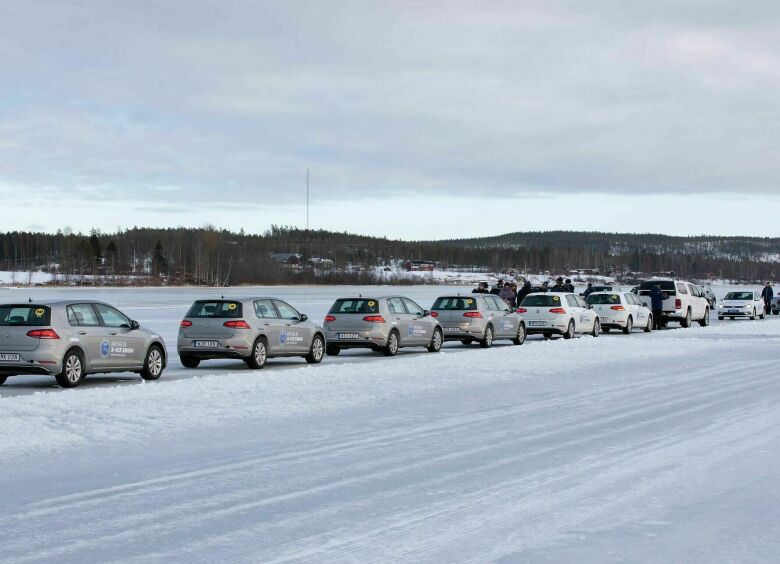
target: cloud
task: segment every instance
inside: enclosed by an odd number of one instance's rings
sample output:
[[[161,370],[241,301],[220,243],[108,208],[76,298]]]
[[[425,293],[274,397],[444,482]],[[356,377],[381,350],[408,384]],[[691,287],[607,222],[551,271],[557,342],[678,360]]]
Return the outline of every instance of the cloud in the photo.
[[[166,198],[177,209],[225,201],[289,204],[299,198],[307,166],[312,169],[319,199],[334,201],[374,197],[469,195],[503,197],[514,194],[773,194],[780,171],[775,151],[780,141],[776,110],[780,84],[780,17],[775,2],[666,1],[648,3],[544,1],[439,2],[353,1],[108,3],[89,0],[73,3],[9,1],[0,5],[0,183],[88,201],[97,193],[121,200]]]

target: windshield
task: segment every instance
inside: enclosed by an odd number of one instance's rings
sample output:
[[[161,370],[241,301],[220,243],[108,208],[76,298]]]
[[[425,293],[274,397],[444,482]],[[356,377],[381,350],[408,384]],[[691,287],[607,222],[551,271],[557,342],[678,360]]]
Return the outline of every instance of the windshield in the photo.
[[[586,301],[590,304],[595,305],[602,305],[606,304],[611,305],[616,304],[620,304],[621,302],[620,296],[616,294],[592,294],[587,297]]]
[[[753,300],[753,292],[730,292],[725,296],[725,300]]]
[[[356,299],[340,299],[335,302],[329,313],[334,314],[363,314],[365,313],[370,314],[379,313],[379,305],[377,300],[373,299],[364,299],[360,298]]]
[[[440,297],[433,303],[432,310],[449,311],[447,310],[458,311],[476,310],[477,308],[476,299],[465,297]]]
[[[186,316],[189,318],[239,318],[243,316],[242,303],[231,301],[213,300],[215,301],[198,301],[193,304]]]
[[[4,305],[0,306],[0,326],[48,326],[51,322],[51,311],[49,307],[38,305],[26,304],[24,305]]]
[[[555,307],[561,305],[561,297],[558,295],[543,294],[545,295],[530,295],[523,299],[521,305],[524,306],[536,307],[540,306],[545,307],[550,306]]]
[[[666,293],[675,294],[675,286],[674,281],[662,280],[660,281],[651,281],[643,282],[639,287],[639,292],[646,294],[656,285],[660,286],[660,289]]]

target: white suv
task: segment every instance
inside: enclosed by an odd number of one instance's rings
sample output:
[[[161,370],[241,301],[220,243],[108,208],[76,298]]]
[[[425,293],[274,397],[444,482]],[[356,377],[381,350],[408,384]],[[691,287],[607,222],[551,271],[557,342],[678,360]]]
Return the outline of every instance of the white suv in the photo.
[[[683,327],[690,327],[693,321],[697,321],[702,326],[709,326],[710,316],[710,305],[701,289],[689,282],[669,279],[660,279],[643,282],[638,289],[638,296],[643,304],[652,310],[650,291],[657,284],[665,295],[663,303],[662,326],[668,322],[678,322]]]

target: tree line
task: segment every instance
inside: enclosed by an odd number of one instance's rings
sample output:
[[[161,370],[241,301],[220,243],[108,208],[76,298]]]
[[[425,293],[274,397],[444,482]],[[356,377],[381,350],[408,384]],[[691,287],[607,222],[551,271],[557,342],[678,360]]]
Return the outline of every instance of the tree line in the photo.
[[[456,240],[406,241],[321,230],[308,230],[276,225],[261,235],[211,228],[135,228],[112,233],[74,233],[67,230],[55,233],[19,232],[0,233],[0,270],[23,271],[45,270],[61,277],[99,277],[103,280],[119,277],[129,282],[218,285],[308,283],[372,283],[373,275],[359,267],[373,268],[408,259],[433,260],[439,268],[465,268],[482,267],[495,271],[511,268],[532,272],[565,273],[578,268],[597,269],[604,273],[611,271],[650,273],[673,271],[680,276],[695,278],[717,277],[754,281],[775,278],[780,250],[780,239],[741,237],[679,237],[591,232],[518,232],[495,237]],[[301,256],[301,265],[314,257],[332,259],[333,269],[291,268],[274,259],[272,253],[294,253]]]

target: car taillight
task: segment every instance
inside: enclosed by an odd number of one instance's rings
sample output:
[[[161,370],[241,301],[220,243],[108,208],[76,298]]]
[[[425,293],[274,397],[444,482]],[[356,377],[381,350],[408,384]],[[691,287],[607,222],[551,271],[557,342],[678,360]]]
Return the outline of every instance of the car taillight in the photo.
[[[233,321],[226,321],[223,325],[230,328],[237,329],[250,329],[250,325],[246,321],[242,320],[235,320]]]
[[[521,314],[523,313],[527,313],[528,310],[525,308],[520,307],[522,308],[516,308],[516,312]]]
[[[433,311],[430,314],[430,316],[435,318],[438,317],[439,314],[437,312]]]
[[[625,310],[624,306],[620,305],[614,305],[609,309],[617,311],[623,311]]]
[[[549,313],[556,314],[556,315],[561,314],[565,314],[567,313],[565,309],[563,308],[551,308],[549,311]]]
[[[473,318],[481,318],[483,317],[480,312],[474,311],[470,311],[463,314],[464,317]]]
[[[29,337],[40,339],[60,339],[59,335],[52,329],[38,329],[34,330],[30,330],[25,334]]]
[[[336,321],[336,317],[332,315],[326,315],[326,316],[324,320],[326,323]]]
[[[192,322],[188,320],[185,319],[180,322],[180,328],[185,328],[190,327],[192,326]]]
[[[675,299],[675,309],[682,309],[682,302],[680,298],[676,298],[678,299]]]
[[[371,315],[363,317],[365,318],[362,319],[367,322],[376,323],[384,323],[386,322],[384,318],[380,315]]]

